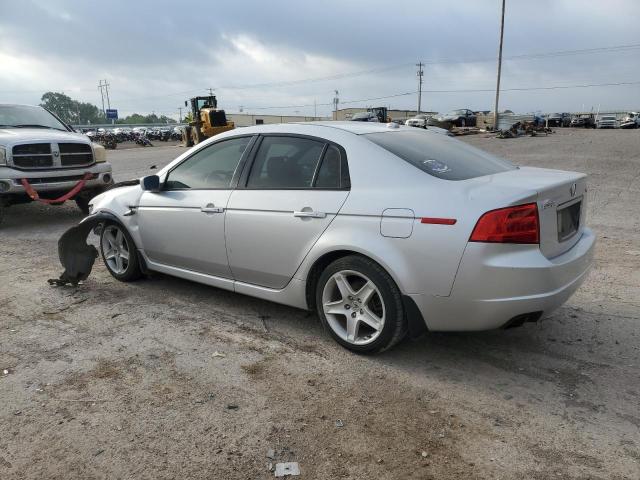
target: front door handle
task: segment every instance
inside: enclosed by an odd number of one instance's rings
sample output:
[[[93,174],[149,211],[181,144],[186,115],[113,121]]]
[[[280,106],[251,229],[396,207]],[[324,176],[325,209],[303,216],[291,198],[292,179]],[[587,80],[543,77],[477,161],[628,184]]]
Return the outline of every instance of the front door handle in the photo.
[[[294,216],[296,217],[309,218],[324,218],[326,217],[326,213],[322,212],[308,211],[294,211]]]
[[[220,213],[224,212],[224,208],[220,207],[215,207],[214,204],[210,203],[203,207],[200,208],[201,212],[206,213]]]

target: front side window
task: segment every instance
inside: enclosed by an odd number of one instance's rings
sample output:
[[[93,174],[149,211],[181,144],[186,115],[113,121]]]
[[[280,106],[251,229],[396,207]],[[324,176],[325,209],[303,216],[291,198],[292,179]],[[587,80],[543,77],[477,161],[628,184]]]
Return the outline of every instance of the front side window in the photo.
[[[263,138],[255,158],[248,180],[247,187],[261,189],[292,189],[311,188],[317,166],[325,144],[321,142],[304,138],[280,136],[268,136]]]
[[[366,134],[362,136],[432,176],[447,180],[463,180],[498,173],[518,168],[509,162],[460,141],[446,136],[425,131],[403,131]]]
[[[165,183],[165,190],[186,189],[230,189],[233,176],[243,154],[252,137],[240,137],[219,142],[202,149],[176,167],[169,173]]]

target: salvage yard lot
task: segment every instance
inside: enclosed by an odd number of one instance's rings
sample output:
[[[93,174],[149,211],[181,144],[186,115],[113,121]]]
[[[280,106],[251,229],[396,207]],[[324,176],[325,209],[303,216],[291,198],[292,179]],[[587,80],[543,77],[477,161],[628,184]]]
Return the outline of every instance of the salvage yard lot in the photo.
[[[595,266],[585,284],[568,303],[542,322],[510,330],[470,334],[429,334],[374,357],[356,356],[342,349],[324,334],[314,314],[161,275],[130,284],[117,283],[99,260],[90,278],[79,288],[50,288],[45,281],[61,273],[55,244],[63,231],[82,219],[74,204],[59,208],[30,205],[10,207],[0,233],[0,370],[0,470],[0,479],[129,479],[256,479],[273,477],[266,464],[284,461],[299,461],[303,479],[485,479],[638,479],[640,470],[640,131],[563,129],[551,136],[502,140],[482,136],[464,137],[465,141],[505,157],[518,164],[581,171],[590,174],[588,222],[598,236]],[[117,182],[151,173],[184,151],[180,146],[108,151]]]

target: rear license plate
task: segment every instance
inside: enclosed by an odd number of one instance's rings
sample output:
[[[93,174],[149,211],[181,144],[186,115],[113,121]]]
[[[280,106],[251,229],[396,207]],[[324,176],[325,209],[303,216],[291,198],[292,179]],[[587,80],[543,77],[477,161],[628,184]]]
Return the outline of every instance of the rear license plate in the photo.
[[[579,230],[581,207],[581,201],[577,202],[557,210],[558,241],[562,242],[573,236]]]

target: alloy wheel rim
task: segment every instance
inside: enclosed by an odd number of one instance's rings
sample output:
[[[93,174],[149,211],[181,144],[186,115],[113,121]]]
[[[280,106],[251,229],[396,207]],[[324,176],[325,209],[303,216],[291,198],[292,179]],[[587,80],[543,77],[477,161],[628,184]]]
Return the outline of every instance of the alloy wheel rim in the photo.
[[[323,311],[330,327],[342,340],[354,345],[366,345],[376,340],[380,335],[384,327],[386,310],[382,296],[376,285],[366,276],[359,272],[351,270],[343,270],[332,275],[326,283],[323,290],[322,299]]]
[[[106,227],[102,236],[102,247],[104,258],[110,270],[117,274],[122,274],[126,272],[129,264],[130,253],[128,244],[123,232],[118,226],[111,225]]]

